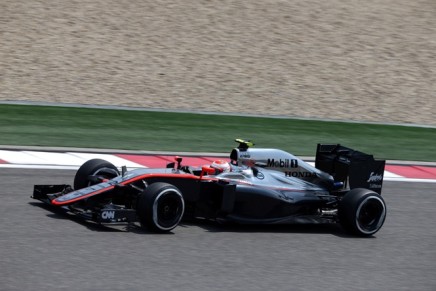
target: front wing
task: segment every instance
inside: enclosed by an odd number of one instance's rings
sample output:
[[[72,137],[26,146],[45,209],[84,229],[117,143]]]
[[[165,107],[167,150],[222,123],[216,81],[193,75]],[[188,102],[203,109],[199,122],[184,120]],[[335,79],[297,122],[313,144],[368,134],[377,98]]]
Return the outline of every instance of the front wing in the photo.
[[[33,193],[32,198],[36,199],[52,206],[58,206],[56,207],[68,213],[72,213],[83,219],[100,223],[129,223],[139,221],[135,209],[125,209],[124,207],[111,204],[103,208],[89,209],[85,208],[79,208],[72,205],[64,206],[66,205],[57,205],[52,202],[56,199],[65,195],[73,191],[70,185],[62,184],[58,185],[35,185]]]

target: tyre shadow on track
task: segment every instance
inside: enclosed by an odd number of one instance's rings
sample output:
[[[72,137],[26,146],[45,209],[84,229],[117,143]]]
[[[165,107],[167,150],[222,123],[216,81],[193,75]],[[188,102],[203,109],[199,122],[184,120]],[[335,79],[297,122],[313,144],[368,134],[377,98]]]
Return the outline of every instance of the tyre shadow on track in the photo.
[[[212,220],[200,219],[183,221],[176,227],[180,228],[199,227],[207,232],[218,233],[270,233],[319,234],[328,234],[344,238],[363,238],[347,234],[339,224],[279,224],[275,225],[257,224],[248,224],[248,225],[228,223],[223,224]],[[170,232],[161,234],[157,234],[144,229],[138,223],[100,224],[93,221],[87,220],[61,208],[53,207],[42,202],[29,202],[30,206],[39,207],[49,212],[46,216],[54,219],[63,220],[71,220],[83,226],[92,231],[101,232],[129,232],[138,234],[159,235],[174,235],[174,232]],[[374,236],[364,237],[367,239],[375,238]]]
[[[36,207],[42,208],[48,212],[46,216],[53,219],[62,220],[67,220],[72,221],[81,225],[92,231],[99,232],[130,232],[140,234],[158,235],[155,233],[144,229],[137,223],[129,223],[107,224],[101,224],[81,217],[67,210],[58,207],[54,207],[42,202],[29,202],[29,205]],[[160,235],[174,235],[174,233],[170,232],[169,233],[159,234]]]
[[[62,220],[68,220],[73,221],[83,226],[84,226],[90,230],[100,232],[120,232],[127,231],[120,228],[110,227],[105,225],[94,222],[80,217],[64,209],[57,207],[53,207],[42,202],[29,202],[30,206],[39,207],[49,212],[46,216],[53,219]],[[124,227],[128,226],[125,223],[123,226]]]
[[[197,221],[182,222],[178,227],[189,227],[193,226],[202,228],[208,232],[217,233],[273,233],[306,234],[328,234],[345,238],[360,238],[346,233],[339,224],[279,224],[273,225],[269,224],[222,224],[214,221],[202,220]]]

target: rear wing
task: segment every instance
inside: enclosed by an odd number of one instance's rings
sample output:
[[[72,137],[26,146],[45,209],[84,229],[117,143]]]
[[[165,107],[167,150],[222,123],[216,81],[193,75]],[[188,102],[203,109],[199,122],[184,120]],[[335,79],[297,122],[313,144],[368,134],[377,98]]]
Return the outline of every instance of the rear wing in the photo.
[[[345,187],[350,189],[359,188],[364,188],[369,189],[377,193],[381,194],[385,164],[385,160],[375,160],[373,156],[368,154],[345,147],[338,144],[318,144],[316,154],[315,167],[332,175],[337,182],[343,182]]]

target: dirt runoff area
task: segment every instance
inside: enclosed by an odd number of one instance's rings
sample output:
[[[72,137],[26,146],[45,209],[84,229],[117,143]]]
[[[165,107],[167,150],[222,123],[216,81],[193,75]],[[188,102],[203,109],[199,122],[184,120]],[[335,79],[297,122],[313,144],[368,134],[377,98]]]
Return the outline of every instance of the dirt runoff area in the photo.
[[[384,0],[352,1],[332,0],[285,1],[275,0],[246,1],[216,0],[153,1],[141,0],[52,0],[39,1],[16,0],[0,2],[0,100],[23,100],[207,111],[230,112],[369,121],[410,123],[436,125],[436,1]]]

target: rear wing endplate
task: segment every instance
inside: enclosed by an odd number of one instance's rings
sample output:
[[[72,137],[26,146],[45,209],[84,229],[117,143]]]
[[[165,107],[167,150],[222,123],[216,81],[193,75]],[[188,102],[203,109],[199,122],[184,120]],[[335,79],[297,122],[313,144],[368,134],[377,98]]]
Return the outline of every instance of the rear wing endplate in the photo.
[[[350,189],[359,188],[364,188],[369,189],[377,193],[381,194],[385,164],[385,160],[375,160],[373,156],[368,154],[345,147],[338,144],[318,144],[316,154],[315,167],[332,175],[337,182],[343,182],[345,186]]]

